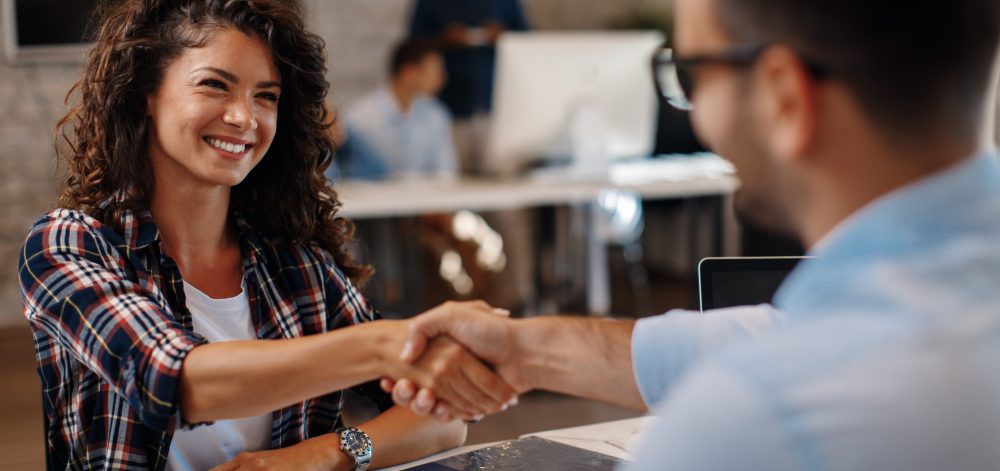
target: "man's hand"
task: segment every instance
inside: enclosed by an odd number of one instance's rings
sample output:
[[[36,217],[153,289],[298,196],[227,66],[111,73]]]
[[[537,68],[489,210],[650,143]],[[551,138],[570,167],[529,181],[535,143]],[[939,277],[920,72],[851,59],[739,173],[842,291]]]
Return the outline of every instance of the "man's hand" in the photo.
[[[452,309],[435,309],[410,320],[408,338],[401,355],[402,360],[413,362],[422,358],[430,340],[440,336],[447,336],[460,344],[476,356],[494,366],[497,372],[518,394],[528,389],[522,373],[512,358],[513,348],[512,322],[503,310],[492,309],[485,303],[478,301],[467,304],[473,309],[462,310]],[[444,397],[439,389],[423,387],[419,382],[405,376],[397,382],[387,379],[382,380],[382,388],[393,393],[394,401],[401,405],[408,406],[415,412],[422,415],[433,413],[445,421],[455,415],[467,419],[468,415],[455,411],[469,409],[454,403],[449,397]],[[512,396],[499,407],[483,413],[497,412],[516,402],[516,396]]]
[[[444,30],[441,36],[442,45],[446,48],[462,48],[468,46],[468,35],[467,28],[460,24],[454,23],[448,25]]]
[[[401,375],[400,383],[420,385],[427,395],[431,390],[436,403],[437,398],[448,404],[447,410],[442,410],[438,415],[442,420],[449,421],[454,417],[470,420],[477,420],[483,416],[505,410],[507,406],[516,396],[516,391],[496,373],[482,363],[459,344],[447,337],[439,336],[429,341],[423,354],[412,364],[412,370]]]
[[[423,354],[430,339],[443,335],[449,336],[478,357],[493,365],[502,365],[511,357],[513,336],[511,330],[511,323],[507,311],[493,308],[481,300],[462,303],[447,303],[413,318],[408,321],[408,336],[400,356],[403,361],[414,362]],[[455,309],[456,305],[467,309]]]
[[[410,407],[416,412],[426,416],[439,402],[447,411],[441,410],[437,417],[447,421],[456,418],[470,420],[501,411],[516,400],[517,391],[506,381],[478,358],[481,354],[498,352],[487,350],[469,352],[466,346],[441,334],[435,327],[438,320],[457,319],[501,319],[494,308],[481,301],[467,302],[447,302],[407,322],[407,332],[392,336],[401,339],[405,334],[406,340],[398,342],[395,352],[386,352],[392,357],[383,382],[383,389],[391,391],[397,379],[413,389],[413,397],[417,396],[417,388],[425,390],[420,397],[432,397],[431,404],[417,403],[428,407]],[[409,401],[396,398],[402,406],[409,405]],[[407,355],[399,355],[400,350],[405,350]]]
[[[494,21],[488,21],[482,24],[485,31],[486,39],[487,43],[492,45],[496,44],[499,38],[505,31],[504,25],[498,22]]]

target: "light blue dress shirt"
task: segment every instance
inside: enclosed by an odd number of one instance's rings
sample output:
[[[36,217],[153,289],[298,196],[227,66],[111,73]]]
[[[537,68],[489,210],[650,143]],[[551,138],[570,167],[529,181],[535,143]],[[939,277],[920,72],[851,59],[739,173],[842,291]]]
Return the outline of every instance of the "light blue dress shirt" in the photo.
[[[706,313],[675,312],[638,322],[633,333],[633,356],[637,381],[646,402],[655,406],[657,418],[640,441],[631,470],[793,470],[1000,470],[1000,165],[994,152],[984,152],[940,173],[897,190],[866,206],[834,230],[788,279],[776,295],[776,309],[765,306],[730,309]]]
[[[390,89],[383,86],[353,104],[345,113],[345,118],[349,143],[344,154],[345,163],[341,169],[345,177],[370,179],[438,176],[454,176],[458,170],[457,158],[452,132],[450,114],[437,99],[427,96],[415,98],[405,114],[400,108]]]

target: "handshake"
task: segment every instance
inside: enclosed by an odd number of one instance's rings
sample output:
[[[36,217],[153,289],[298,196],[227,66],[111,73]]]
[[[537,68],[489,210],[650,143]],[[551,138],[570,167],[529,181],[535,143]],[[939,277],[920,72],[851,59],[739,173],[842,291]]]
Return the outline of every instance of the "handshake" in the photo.
[[[525,376],[515,330],[517,322],[510,319],[508,311],[493,308],[483,301],[448,302],[407,321],[406,338],[390,377],[382,377],[381,387],[391,394],[397,405],[408,406],[418,415],[432,415],[443,421],[458,419],[476,421],[487,415],[502,411],[517,403],[517,395],[533,388]]]
[[[389,365],[381,384],[399,406],[407,406],[420,415],[433,415],[443,420],[461,419],[471,421],[499,412],[516,403],[518,394],[534,389],[542,389],[606,402],[638,410],[647,410],[635,380],[631,346],[635,320],[554,316],[515,320],[509,318],[506,311],[495,309],[481,301],[445,303],[406,322],[405,332],[395,336],[404,339],[390,344]]]

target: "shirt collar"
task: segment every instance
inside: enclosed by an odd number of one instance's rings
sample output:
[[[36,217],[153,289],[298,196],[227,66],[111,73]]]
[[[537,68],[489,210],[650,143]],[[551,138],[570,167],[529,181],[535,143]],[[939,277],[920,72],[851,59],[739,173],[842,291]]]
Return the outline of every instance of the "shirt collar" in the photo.
[[[121,212],[120,220],[123,230],[123,237],[132,251],[139,251],[147,249],[154,245],[158,247],[161,241],[161,236],[149,210],[145,209],[137,210],[126,209]],[[233,211],[230,216],[237,229],[237,234],[241,249],[244,269],[255,267],[260,261],[266,264],[267,258],[264,254],[267,241],[253,230],[251,226],[238,211]],[[124,195],[120,193],[114,196],[114,202],[119,204],[124,203],[125,199]]]
[[[155,243],[159,244],[160,234],[148,209],[124,209],[117,213],[124,240],[132,250],[146,248]],[[119,190],[101,204],[102,208],[112,205],[123,206],[127,208],[130,194],[130,190]]]
[[[253,268],[260,262],[267,264],[267,258],[264,254],[266,244],[264,238],[259,235],[242,216],[238,211],[234,211],[232,217],[236,225],[242,254],[244,269]]]

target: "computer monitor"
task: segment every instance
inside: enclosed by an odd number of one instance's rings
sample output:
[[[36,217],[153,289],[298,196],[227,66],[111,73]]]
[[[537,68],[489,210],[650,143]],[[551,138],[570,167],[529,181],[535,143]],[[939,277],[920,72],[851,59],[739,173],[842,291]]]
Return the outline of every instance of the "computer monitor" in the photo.
[[[517,173],[540,162],[566,161],[579,174],[600,174],[612,159],[649,156],[654,145],[657,101],[650,71],[650,58],[664,41],[660,32],[511,32],[503,34],[497,44],[497,64],[491,125],[484,165],[486,172],[505,174]]]

